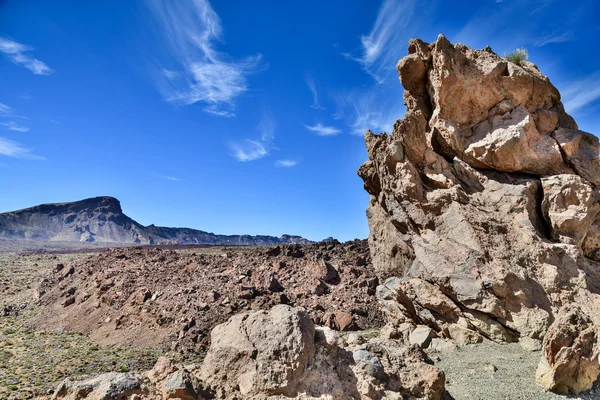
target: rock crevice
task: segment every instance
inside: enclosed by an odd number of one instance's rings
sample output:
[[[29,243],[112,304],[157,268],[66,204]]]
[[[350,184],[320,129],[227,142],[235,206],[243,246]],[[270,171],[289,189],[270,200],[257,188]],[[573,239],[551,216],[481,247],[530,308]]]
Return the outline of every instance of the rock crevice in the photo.
[[[431,45],[415,38],[409,42],[409,54],[398,62],[397,69],[402,84],[407,113],[395,123],[393,133],[376,135],[369,131],[365,135],[369,159],[358,171],[370,196],[367,212],[370,229],[369,241],[374,266],[382,284],[377,294],[391,324],[411,323],[428,325],[443,337],[449,337],[461,327],[496,341],[542,340],[561,309],[576,302],[595,325],[600,323],[600,302],[597,283],[600,279],[600,206],[598,194],[600,183],[600,146],[596,137],[580,130],[574,120],[564,111],[559,92],[534,64],[527,62],[517,65],[495,54],[490,48],[475,50],[461,44],[452,44],[442,34]]]

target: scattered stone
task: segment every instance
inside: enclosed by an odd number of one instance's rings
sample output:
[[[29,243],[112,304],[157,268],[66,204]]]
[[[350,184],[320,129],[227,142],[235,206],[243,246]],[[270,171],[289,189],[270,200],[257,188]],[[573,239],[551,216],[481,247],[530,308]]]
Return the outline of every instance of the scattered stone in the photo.
[[[356,349],[352,354],[354,360],[358,368],[373,377],[380,380],[385,378],[385,371],[384,367],[379,358],[372,353],[364,349]]]
[[[273,276],[271,276],[268,280],[267,289],[271,292],[275,293],[276,292],[280,292],[284,291],[284,288],[278,280]]]
[[[279,246],[269,248],[266,252],[267,256],[271,257],[275,257],[280,255],[281,253],[281,247]]]
[[[145,395],[145,391],[142,384],[143,380],[141,375],[132,373],[116,373],[113,372],[100,375],[94,378],[80,380],[68,378],[63,381],[58,387],[50,400],[77,400],[85,398],[88,399],[124,399],[134,395]]]
[[[46,292],[36,300],[41,311],[31,323],[44,330],[62,326],[73,332],[89,334],[92,339],[101,343],[172,347],[179,353],[206,351],[209,345],[210,329],[240,312],[261,309],[268,309],[277,304],[289,304],[306,308],[312,319],[322,324],[324,314],[341,311],[350,314],[351,318],[338,315],[334,325],[346,330],[379,328],[384,319],[374,295],[369,295],[363,290],[375,276],[371,266],[359,267],[354,264],[357,255],[369,257],[368,243],[364,240],[332,245],[329,250],[323,245],[294,245],[306,255],[298,258],[285,255],[288,246],[280,246],[281,252],[275,259],[267,255],[268,248],[255,248],[245,247],[227,251],[230,255],[226,259],[220,256],[221,251],[203,250],[203,254],[154,248],[120,248],[92,253],[90,257],[72,261],[58,274],[50,274],[46,282],[40,282],[37,286]],[[331,285],[317,280],[314,266],[322,259],[333,266],[345,266],[337,271],[340,283]],[[76,303],[64,308],[63,303],[67,288],[76,288]],[[58,277],[70,267],[77,269],[77,273],[66,281],[59,282]],[[98,323],[109,318],[113,323],[121,315],[127,317],[115,332],[115,324]],[[192,318],[197,324],[187,331],[182,328]]]
[[[328,327],[335,330],[342,331],[352,330],[355,326],[352,315],[346,312],[340,311],[336,311],[334,312],[325,314],[323,318],[324,324]]]
[[[322,296],[328,293],[329,292],[329,288],[325,282],[319,279],[317,281],[316,279],[314,290],[313,288],[313,293],[318,296]]]
[[[328,262],[322,259],[315,267],[315,271],[317,272],[317,278],[329,284],[335,284],[339,283],[340,279],[338,271]]]
[[[63,301],[62,305],[63,307],[67,307],[75,303],[75,297],[68,297]]]
[[[540,351],[542,348],[542,341],[529,337],[521,337],[519,340],[519,344],[523,349],[531,352]]]
[[[430,343],[429,348],[434,351],[441,353],[447,353],[453,351],[457,348],[456,344],[451,340],[439,338],[433,338]]]
[[[422,325],[418,325],[410,334],[409,339],[410,344],[417,345],[422,348],[427,348],[431,342],[434,336],[434,332],[430,327]]]
[[[197,400],[198,396],[192,383],[192,380],[189,372],[184,369],[180,369],[167,377],[162,384],[163,398],[164,400],[169,399],[192,400]]]
[[[355,332],[350,332],[346,340],[349,345],[360,345],[364,343],[365,343],[365,339],[359,334]]]

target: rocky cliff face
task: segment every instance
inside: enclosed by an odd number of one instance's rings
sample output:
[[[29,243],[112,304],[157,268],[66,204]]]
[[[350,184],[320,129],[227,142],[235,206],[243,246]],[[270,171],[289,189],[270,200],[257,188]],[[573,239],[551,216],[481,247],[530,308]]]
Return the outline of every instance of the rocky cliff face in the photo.
[[[498,341],[541,341],[562,307],[576,302],[597,326],[600,322],[600,163],[598,138],[577,128],[575,121],[565,112],[557,90],[530,61],[517,65],[493,53],[491,49],[473,50],[461,44],[453,45],[441,34],[436,42],[429,44],[417,39],[409,41],[409,54],[397,64],[407,110],[403,119],[396,121],[392,135],[365,133],[369,159],[358,171],[371,197],[367,212],[370,228],[369,241],[374,265],[383,284],[378,289],[378,296],[393,325],[405,322],[428,325],[444,337],[463,337],[466,331]]]
[[[122,211],[119,201],[111,197],[97,197],[74,202],[50,204],[45,204],[17,211],[0,214],[0,237],[12,239],[46,240],[51,241],[67,241],[122,243],[148,243],[150,240],[144,227],[127,216]]]
[[[278,237],[263,235],[259,236],[243,235],[221,235],[188,228],[169,228],[152,225],[145,227],[124,214],[118,199],[105,196],[67,203],[45,204],[17,211],[0,214],[0,238],[9,239],[20,239],[44,241],[116,243],[123,244],[199,244],[222,245],[244,245],[265,246],[279,244],[308,244],[312,242],[299,236],[285,235]]]

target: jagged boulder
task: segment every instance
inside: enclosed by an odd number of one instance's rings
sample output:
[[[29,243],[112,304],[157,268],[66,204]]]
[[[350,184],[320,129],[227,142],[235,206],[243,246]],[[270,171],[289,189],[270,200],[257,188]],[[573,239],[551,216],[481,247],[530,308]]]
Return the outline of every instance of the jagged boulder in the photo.
[[[135,395],[148,399],[152,390],[152,386],[140,374],[130,373],[113,373],[104,374],[88,379],[74,379],[68,378],[63,381],[56,390],[51,399],[54,400],[73,400],[86,399],[93,400],[116,399],[125,399]]]
[[[175,364],[165,357],[160,357],[153,369],[144,373],[123,373],[111,372],[92,377],[68,378],[61,382],[52,396],[50,400],[128,400],[132,399],[143,400],[165,400],[169,399],[190,400],[201,400],[205,398],[214,398],[213,393],[205,388],[203,384],[194,376],[196,365],[184,366]]]
[[[214,328],[211,335],[212,343],[198,376],[204,381],[217,398],[230,399],[282,399],[286,398],[309,399],[325,398],[338,399],[368,399],[417,397],[435,400],[443,397],[445,380],[444,375],[418,346],[408,347],[397,341],[374,338],[367,340],[363,338],[346,342],[338,331],[325,327],[315,327],[303,309],[278,304],[268,312],[262,311],[240,314],[233,317],[227,322]]]
[[[546,389],[559,393],[577,393],[590,389],[600,374],[598,339],[598,329],[586,315],[576,308],[572,308],[563,312],[551,326],[544,339],[543,348],[543,355],[536,373],[536,380],[538,384]]]
[[[313,362],[315,350],[314,339],[314,325],[305,310],[284,305],[278,305],[267,311],[249,312],[235,315],[229,321],[214,328],[211,333],[211,345],[201,370],[201,378],[215,390],[220,398],[228,398],[237,394],[247,398],[259,395],[284,395],[290,397],[295,396],[302,377]]]
[[[461,44],[452,44],[442,34],[431,45],[415,38],[409,42],[409,53],[397,65],[407,108],[404,118],[397,121],[391,135],[366,133],[365,138],[369,159],[357,170],[370,197],[367,213],[370,229],[369,242],[375,268],[381,283],[376,293],[392,327],[405,323],[430,326],[441,338],[459,337],[466,342],[480,341],[482,336],[497,341],[541,342],[561,307],[577,302],[596,324],[600,323],[600,221],[599,213],[600,147],[597,138],[578,129],[574,120],[564,111],[559,92],[534,64],[527,62],[517,65],[495,54],[490,48],[475,50]]]
[[[541,178],[544,195],[542,203],[542,209],[545,218],[551,226],[553,239],[562,242],[582,246],[600,211],[600,203],[592,185],[582,177],[575,175],[555,175]]]
[[[442,399],[445,392],[445,375],[433,363],[420,347],[403,345],[401,341],[378,338],[351,340],[349,335],[347,342],[341,338],[338,332],[325,327],[317,327],[316,332],[316,349],[314,366],[307,371],[299,389],[304,395],[297,397],[304,399],[319,399],[323,398],[338,399],[391,399],[420,398],[432,400]]]

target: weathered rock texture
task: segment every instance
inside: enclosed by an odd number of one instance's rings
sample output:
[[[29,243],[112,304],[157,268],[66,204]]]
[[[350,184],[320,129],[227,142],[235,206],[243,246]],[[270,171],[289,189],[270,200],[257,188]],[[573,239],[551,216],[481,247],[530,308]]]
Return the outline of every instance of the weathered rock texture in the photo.
[[[307,370],[314,362],[315,347],[314,343],[315,327],[305,310],[284,305],[278,305],[267,311],[250,312],[236,315],[225,323],[215,327],[211,334],[211,346],[202,367],[202,379],[216,389],[219,398],[225,398],[228,394],[238,391],[245,399],[260,394],[294,396]]]
[[[213,394],[196,376],[198,369],[197,365],[186,366],[174,364],[165,357],[160,357],[153,369],[144,373],[107,373],[93,377],[67,378],[59,385],[50,399],[55,400],[79,400],[83,399],[92,400],[127,400],[131,399],[144,400],[166,400],[170,399],[189,400],[201,400],[207,398],[214,398]]]
[[[564,111],[559,92],[533,63],[514,64],[487,49],[473,50],[461,44],[453,45],[441,34],[436,42],[429,44],[417,39],[409,41],[409,55],[399,61],[397,69],[405,90],[404,97],[407,111],[403,119],[396,121],[392,135],[365,133],[369,159],[358,172],[371,196],[367,212],[370,228],[369,242],[376,271],[383,283],[378,289],[378,296],[392,324],[397,326],[403,322],[430,326],[441,337],[466,339],[469,331],[496,341],[543,340],[560,307],[576,302],[595,324],[600,323],[600,206],[599,202],[600,166],[598,138],[579,130],[574,120]]]
[[[433,400],[441,400],[445,389],[445,376],[418,346],[404,347],[399,341],[374,338],[367,340],[354,332],[354,340],[346,342],[338,332],[326,327],[315,327],[305,310],[285,305],[278,305],[267,311],[248,312],[236,315],[213,329],[211,345],[203,365],[176,366],[164,357],[160,359],[152,370],[143,374],[123,373],[106,374],[90,379],[67,379],[59,385],[52,400],[98,399],[172,399],[280,400],[289,399],[308,400],[327,399],[331,400],[360,399],[368,400],[421,398]]]
[[[545,336],[543,349],[544,353],[537,370],[536,377],[538,384],[549,390],[562,393],[572,392],[577,393],[591,388],[600,373],[598,341],[598,329],[586,315],[576,308],[563,311],[551,326]]]

